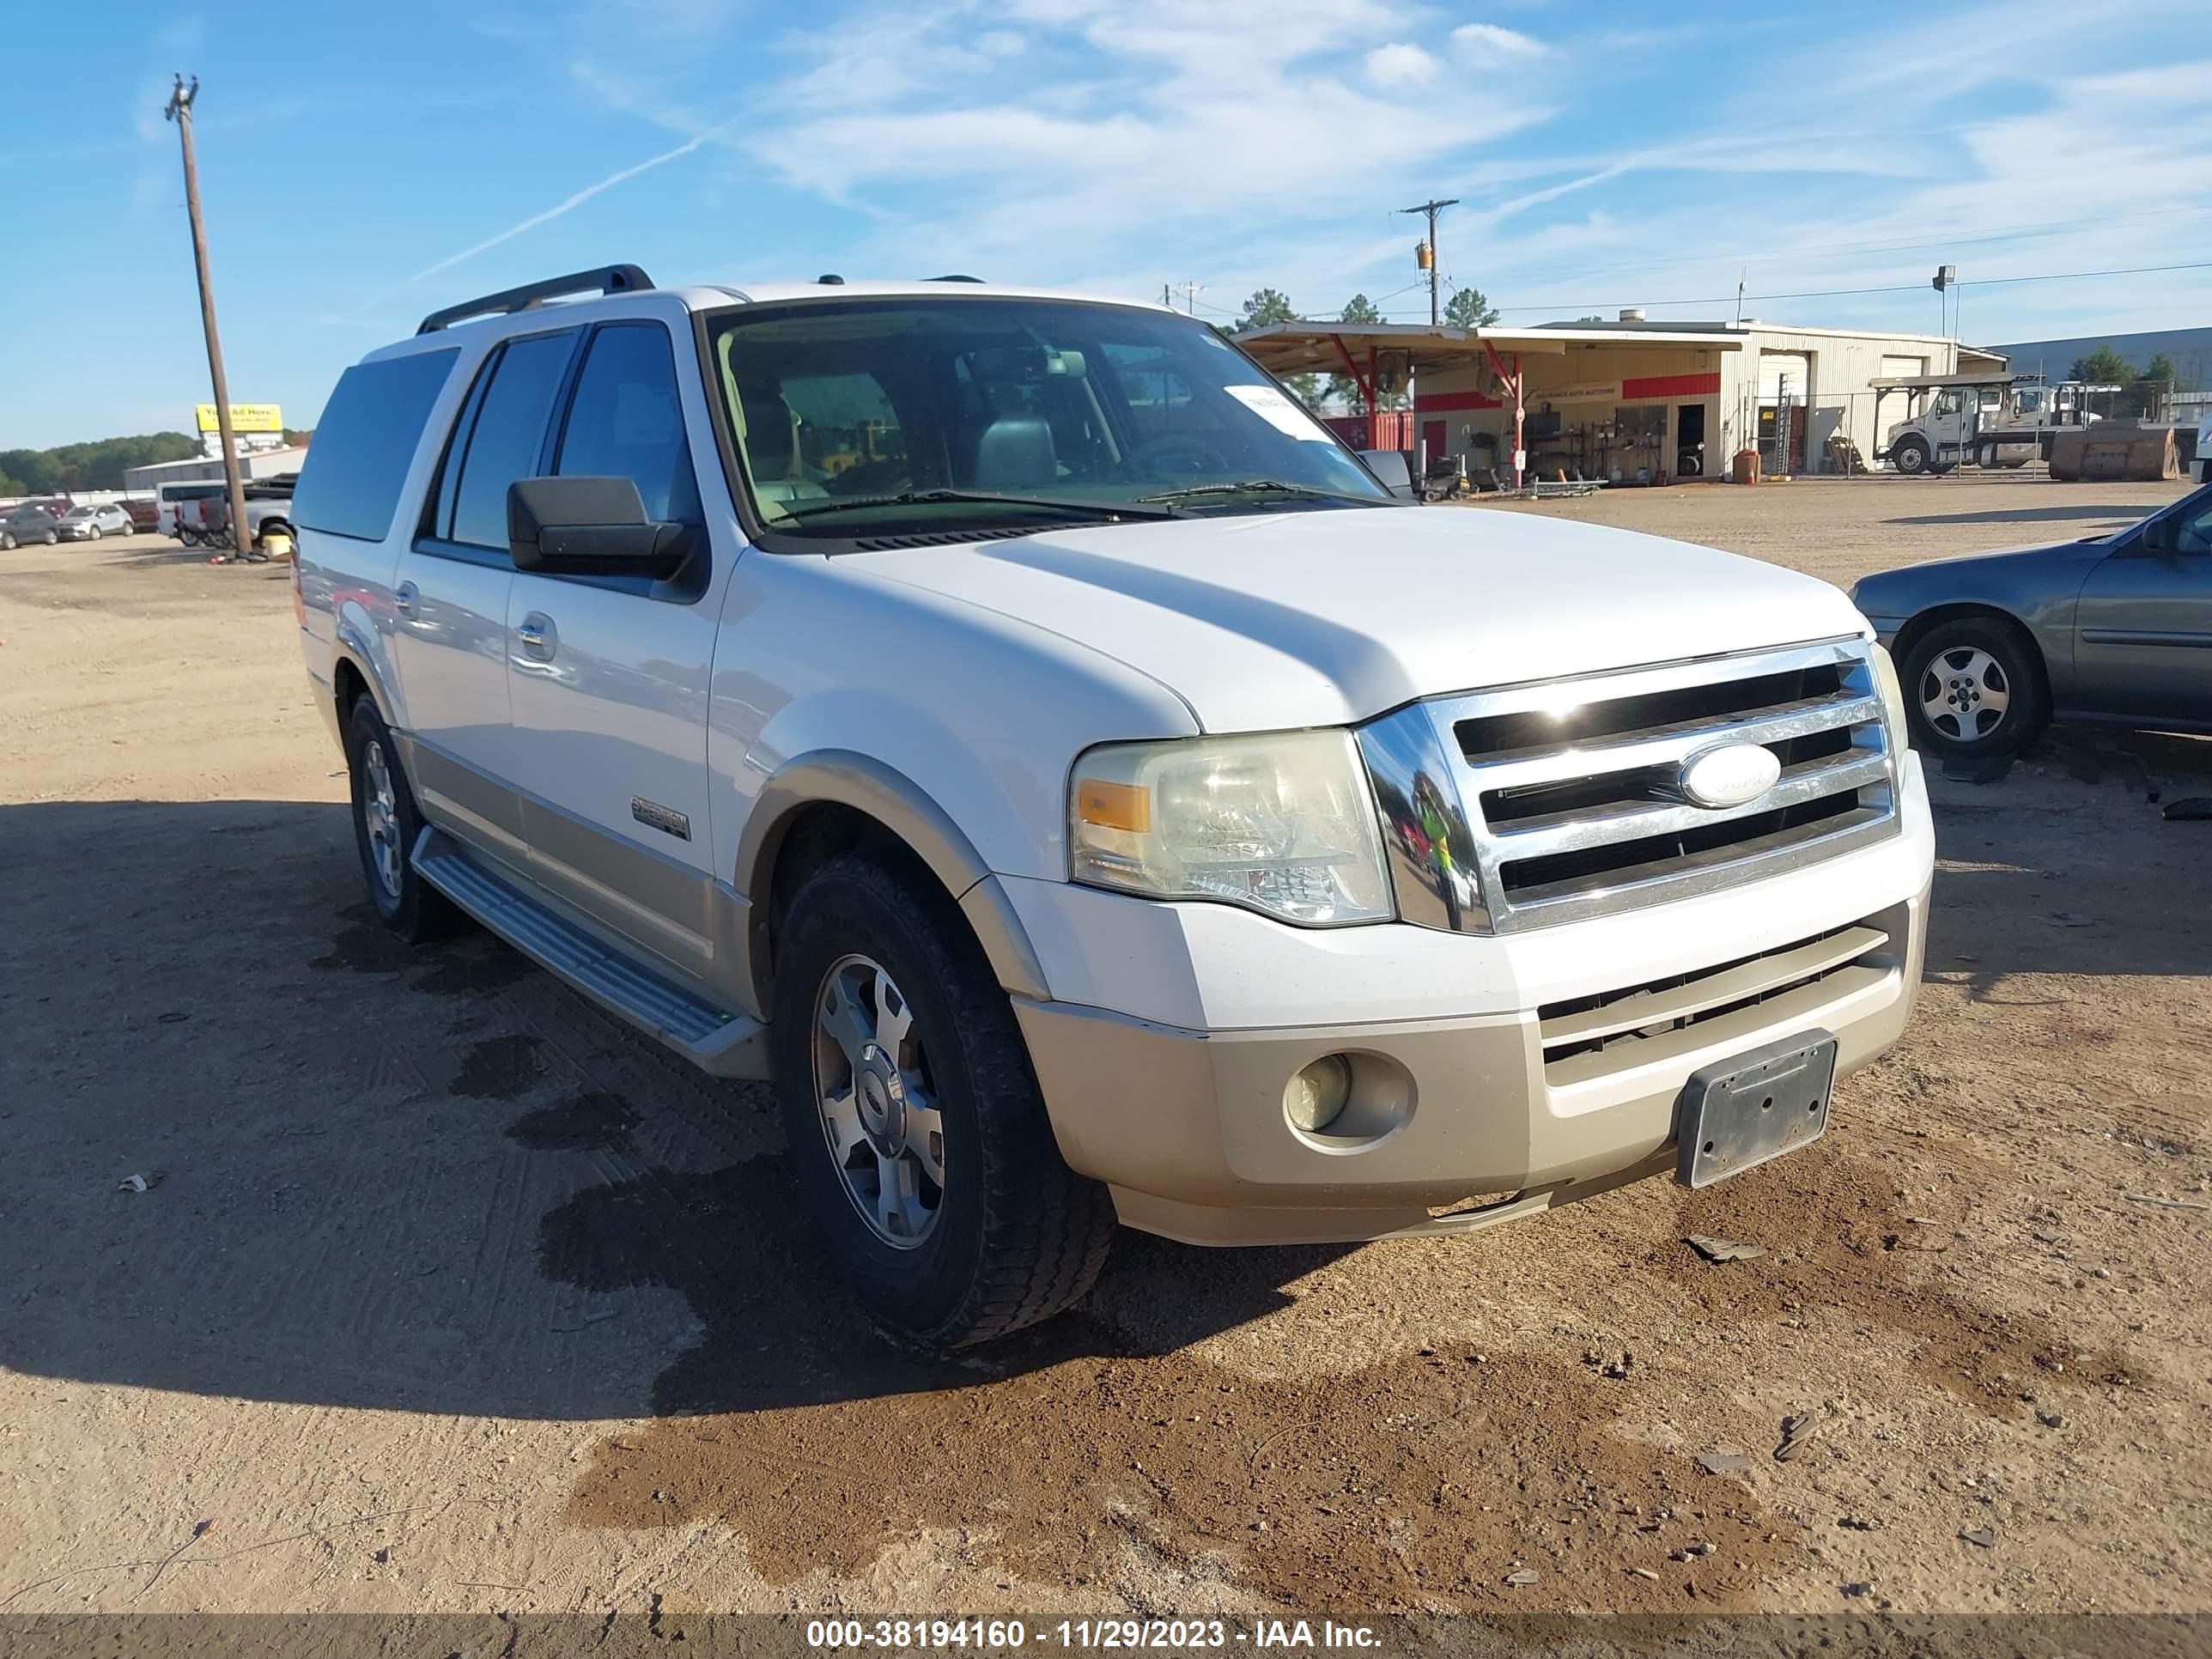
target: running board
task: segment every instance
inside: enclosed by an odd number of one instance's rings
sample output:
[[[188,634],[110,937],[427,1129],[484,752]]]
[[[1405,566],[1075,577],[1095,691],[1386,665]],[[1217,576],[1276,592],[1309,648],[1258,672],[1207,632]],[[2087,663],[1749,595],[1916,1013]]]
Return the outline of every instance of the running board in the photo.
[[[642,1030],[713,1076],[763,1079],[769,1076],[765,1026],[760,1021],[718,1008],[609,946],[471,857],[457,840],[434,827],[424,827],[410,860],[423,878],[494,933],[606,1009]]]

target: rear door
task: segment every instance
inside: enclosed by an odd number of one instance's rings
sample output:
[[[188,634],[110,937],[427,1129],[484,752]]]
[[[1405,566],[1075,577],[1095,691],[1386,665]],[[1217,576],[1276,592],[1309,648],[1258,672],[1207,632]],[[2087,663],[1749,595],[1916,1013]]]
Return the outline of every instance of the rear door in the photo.
[[[394,655],[407,707],[412,779],[426,816],[491,852],[520,864],[526,855],[511,727],[507,667],[507,609],[514,574],[505,526],[507,485],[539,472],[554,408],[581,332],[572,327],[508,338],[489,353],[456,421],[418,533],[399,562],[393,602],[397,617]]]
[[[655,319],[599,324],[586,343],[544,473],[632,478],[649,518],[692,526],[695,553],[678,578],[559,576],[516,571],[507,598],[507,667],[516,772],[535,877],[555,894],[697,979],[711,977],[713,862],[707,767],[708,693],[719,605],[690,434],[706,434],[703,406],[686,419],[670,329]]]
[[[2160,720],[2212,723],[2212,489],[2192,494],[2123,538],[2112,555],[2092,571],[2081,593],[2076,617],[2075,702],[2085,712],[2113,714],[2153,726]]]

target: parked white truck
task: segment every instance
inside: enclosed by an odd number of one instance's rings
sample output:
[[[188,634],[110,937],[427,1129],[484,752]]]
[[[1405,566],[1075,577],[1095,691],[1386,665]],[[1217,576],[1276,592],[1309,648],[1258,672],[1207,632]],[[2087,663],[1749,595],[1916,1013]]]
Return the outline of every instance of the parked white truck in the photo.
[[[1897,1041],[1918,982],[1932,857],[1929,812],[1887,658],[1838,589],[1770,565],[1598,526],[1397,503],[1333,436],[1218,332],[1166,309],[944,281],[662,289],[625,265],[456,306],[346,373],[327,405],[295,497],[301,635],[319,702],[346,754],[367,890],[395,933],[426,939],[459,907],[594,1000],[717,1076],[774,1079],[797,1180],[872,1316],[908,1340],[948,1346],[994,1336],[1062,1309],[1092,1282],[1117,1223],[1210,1245],[1469,1231],[1662,1172],[1697,1187],[1807,1144],[1829,1122],[1832,1084]]]
[[[1883,398],[1892,391],[1902,392],[1907,400],[1908,417],[1888,427],[1876,455],[1907,476],[1945,471],[1968,461],[1983,467],[2015,467],[2051,458],[2053,441],[2061,432],[2079,431],[2100,418],[2092,407],[2094,396],[2121,392],[2119,386],[2067,381],[2047,385],[2020,385],[2022,377],[2003,372],[1875,380],[1877,427]]]

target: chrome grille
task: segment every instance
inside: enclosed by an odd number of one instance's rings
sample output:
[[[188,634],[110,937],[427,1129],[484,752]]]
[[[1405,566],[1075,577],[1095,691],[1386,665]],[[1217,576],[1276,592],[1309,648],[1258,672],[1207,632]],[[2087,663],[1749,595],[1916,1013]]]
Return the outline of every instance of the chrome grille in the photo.
[[[1865,641],[1848,640],[1487,691],[1413,705],[1362,731],[1405,919],[1435,927],[1503,933],[1575,920],[1729,887],[1835,855],[1897,832],[1895,759]],[[1682,764],[1707,749],[1735,743],[1761,744],[1778,757],[1781,775],[1765,793],[1740,805],[1711,809],[1687,800],[1678,786]]]

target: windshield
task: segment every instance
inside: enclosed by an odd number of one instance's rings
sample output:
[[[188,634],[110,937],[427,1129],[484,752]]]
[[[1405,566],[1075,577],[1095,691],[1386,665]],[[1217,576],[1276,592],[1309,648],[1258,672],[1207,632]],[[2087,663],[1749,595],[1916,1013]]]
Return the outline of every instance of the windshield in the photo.
[[[1130,518],[1395,505],[1331,433],[1208,326],[1168,313],[1077,301],[951,296],[749,306],[711,321],[711,351],[756,508],[771,530],[836,539],[895,531],[953,532]]]

